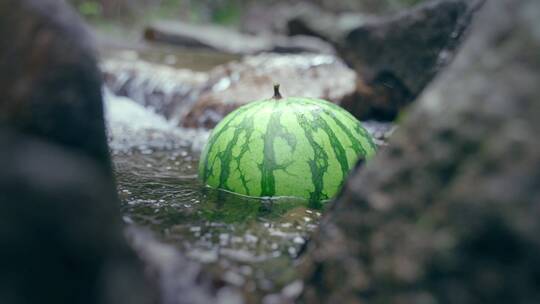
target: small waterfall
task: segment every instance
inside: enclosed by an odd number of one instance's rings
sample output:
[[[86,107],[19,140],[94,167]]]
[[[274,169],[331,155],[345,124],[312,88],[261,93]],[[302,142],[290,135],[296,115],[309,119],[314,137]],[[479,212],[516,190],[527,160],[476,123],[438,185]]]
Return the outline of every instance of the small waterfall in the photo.
[[[187,69],[178,69],[159,64],[150,63],[135,58],[129,59],[110,58],[104,60],[101,65],[106,85],[114,94],[127,97],[146,107],[151,109],[157,113],[174,122],[178,123],[179,118],[189,109],[205,86],[208,81],[208,74],[204,72],[198,72]]]
[[[195,152],[197,152],[201,150],[208,137],[208,131],[201,129],[189,129],[179,128],[174,122],[167,120],[164,116],[157,114],[154,109],[145,107],[139,103],[129,98],[113,94],[108,88],[104,88],[104,98],[105,116],[108,130],[109,144],[113,153],[125,152],[135,149],[143,153],[151,153],[156,150],[164,150],[184,148],[188,148]]]

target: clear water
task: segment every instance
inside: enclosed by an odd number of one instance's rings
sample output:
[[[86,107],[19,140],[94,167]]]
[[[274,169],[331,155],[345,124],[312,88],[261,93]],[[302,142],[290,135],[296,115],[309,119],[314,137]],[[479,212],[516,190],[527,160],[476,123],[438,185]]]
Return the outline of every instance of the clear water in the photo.
[[[308,236],[316,227],[321,214],[320,206],[308,206],[305,201],[293,199],[268,200],[249,198],[207,188],[198,181],[196,173],[200,151],[208,135],[206,130],[183,130],[175,127],[159,116],[128,99],[114,96],[107,92],[106,105],[109,127],[109,135],[124,218],[126,222],[150,228],[160,240],[173,245],[186,256],[204,264],[228,283],[238,286],[250,297],[256,298],[263,294],[277,291],[297,278],[293,267],[295,258],[305,243]]]
[[[115,96],[105,89],[105,106],[110,145],[112,152],[119,193],[122,201],[122,210],[125,222],[149,228],[160,240],[173,246],[186,256],[205,265],[207,270],[215,273],[219,278],[242,289],[248,302],[259,302],[264,295],[277,292],[286,286],[289,291],[296,289],[295,259],[301,251],[309,235],[317,226],[324,206],[310,206],[305,201],[292,199],[268,200],[243,197],[207,188],[198,181],[196,174],[200,152],[209,135],[209,131],[177,128],[177,124],[168,120],[129,98]],[[384,139],[391,130],[391,124],[367,123],[366,128],[378,139]],[[381,145],[385,140],[377,140]]]

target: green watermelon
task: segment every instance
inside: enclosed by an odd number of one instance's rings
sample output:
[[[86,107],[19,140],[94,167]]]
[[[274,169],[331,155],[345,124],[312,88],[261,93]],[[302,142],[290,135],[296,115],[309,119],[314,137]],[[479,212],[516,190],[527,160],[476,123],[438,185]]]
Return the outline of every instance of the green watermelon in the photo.
[[[279,93],[279,86],[276,85],[274,98],[252,102],[237,109],[228,115],[216,126],[202,152],[199,165],[199,177],[208,186],[248,196],[259,197],[298,197],[313,201],[322,201],[333,198],[341,187],[346,177],[359,158],[367,158],[374,154],[376,149],[371,137],[356,118],[342,108],[325,100],[293,97],[283,99]]]

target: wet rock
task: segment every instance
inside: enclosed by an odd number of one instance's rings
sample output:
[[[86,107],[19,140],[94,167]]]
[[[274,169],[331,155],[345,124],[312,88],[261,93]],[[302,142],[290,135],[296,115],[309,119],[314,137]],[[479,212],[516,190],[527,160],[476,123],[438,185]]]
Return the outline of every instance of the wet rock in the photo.
[[[200,93],[206,86],[208,79],[208,74],[203,72],[197,72],[186,69],[178,69],[162,65],[149,63],[138,59],[130,60],[125,60],[113,58],[102,61],[101,67],[103,71],[106,86],[116,95],[128,97],[144,106],[149,108],[169,119],[177,118],[187,111]]]
[[[221,27],[209,25],[197,25],[179,22],[163,21],[151,25],[145,29],[144,38],[150,41],[163,42],[183,47],[201,49],[207,49],[226,53],[247,55],[265,52],[293,53],[308,52],[332,54],[334,51],[332,46],[318,39],[311,37],[292,37],[268,35],[249,35]]]
[[[157,298],[146,280],[140,262],[123,237],[121,220],[105,134],[101,92],[101,78],[88,37],[80,19],[62,1],[44,0],[9,0],[0,2],[0,35],[11,38],[0,41],[0,85],[3,95],[0,106],[0,210],[0,302],[8,304],[41,303],[150,303]]]
[[[322,38],[334,44],[340,56],[359,73],[356,96],[345,101],[342,105],[361,119],[372,118],[390,120],[395,118],[400,109],[412,102],[441,69],[451,60],[465,33],[473,14],[483,1],[479,0],[470,1],[462,0],[441,0],[427,2],[409,10],[387,17],[376,18],[355,14],[347,14],[340,17],[318,12],[301,15],[289,21],[289,31],[293,34],[311,35]]]
[[[540,189],[539,185],[540,147],[537,137],[539,131],[540,99],[540,37],[539,32],[540,2],[533,0],[513,2],[495,0],[487,2],[474,21],[471,34],[453,64],[428,90],[406,116],[400,129],[393,135],[389,145],[363,169],[352,174],[342,195],[332,207],[308,248],[302,264],[306,286],[300,301],[307,303],[533,303],[539,302],[540,244],[538,237],[540,230]]]
[[[234,62],[217,68],[210,72],[209,90],[202,93],[193,107],[182,120],[183,126],[213,128],[224,116],[240,106],[252,101],[272,97],[272,83],[280,83],[283,95],[322,98],[338,103],[354,90],[355,75],[353,71],[346,67],[340,59],[330,55],[294,55],[263,54],[255,56],[247,57],[239,62]]]
[[[110,164],[106,141],[100,90],[101,78],[88,35],[76,14],[57,1],[9,1],[0,2],[0,36],[10,38],[0,40],[0,85],[3,95],[0,101],[0,126],[10,126],[26,134],[31,134],[54,142],[95,159],[109,172]]]
[[[153,303],[151,288],[144,279],[143,267],[123,237],[115,187],[95,159],[16,132],[0,128],[0,166],[2,170],[0,176],[0,253],[0,301],[4,304],[43,303],[132,303],[136,304]]]

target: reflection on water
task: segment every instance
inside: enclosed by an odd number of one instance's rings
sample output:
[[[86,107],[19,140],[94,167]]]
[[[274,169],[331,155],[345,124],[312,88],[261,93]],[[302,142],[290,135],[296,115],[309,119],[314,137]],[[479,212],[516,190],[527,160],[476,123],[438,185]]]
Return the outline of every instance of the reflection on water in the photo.
[[[209,266],[211,270],[221,274],[225,281],[242,287],[248,292],[252,293],[274,291],[293,281],[295,276],[292,266],[295,258],[305,242],[308,235],[316,226],[321,210],[308,208],[305,201],[292,199],[266,200],[242,197],[204,187],[196,178],[197,157],[188,148],[178,150],[162,150],[147,154],[136,151],[117,153],[114,157],[115,168],[125,221],[132,222],[151,228],[163,241],[174,245],[188,256]]]

